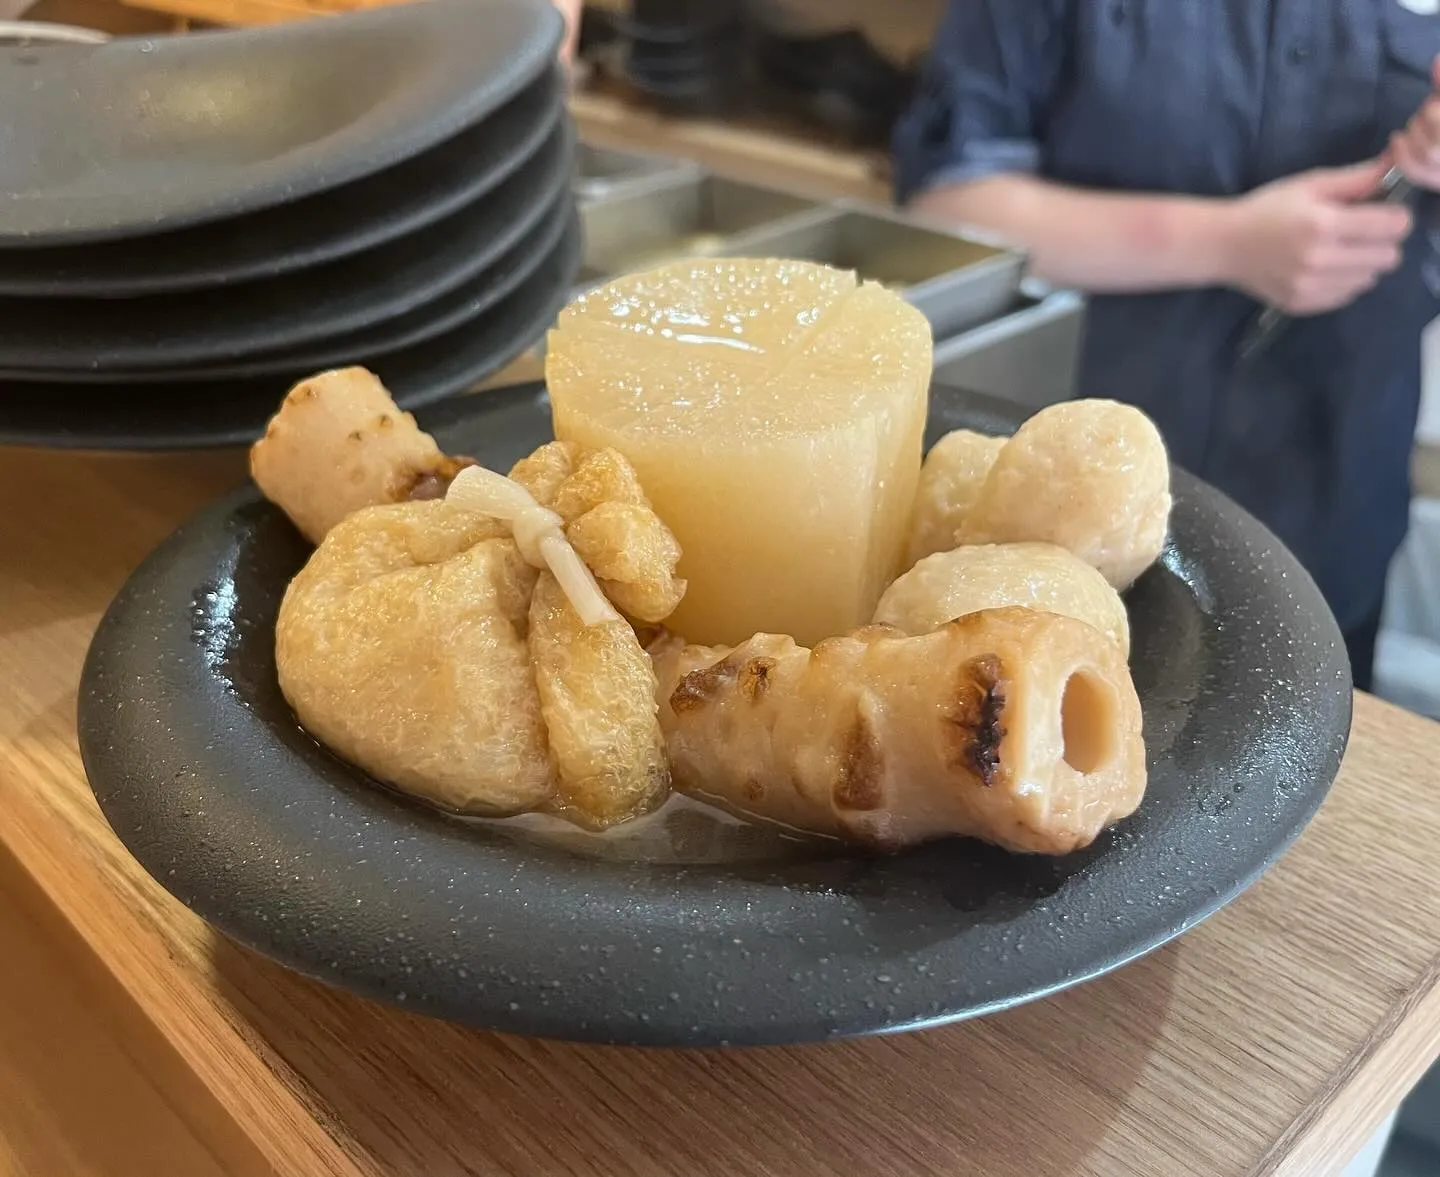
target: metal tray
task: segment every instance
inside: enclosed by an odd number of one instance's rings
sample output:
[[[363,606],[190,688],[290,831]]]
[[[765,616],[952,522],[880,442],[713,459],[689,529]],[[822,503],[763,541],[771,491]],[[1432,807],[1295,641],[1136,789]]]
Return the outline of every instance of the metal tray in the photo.
[[[582,210],[586,242],[582,285],[687,257],[735,255],[744,251],[748,235],[762,228],[786,229],[833,215],[831,206],[798,194],[711,175],[706,175],[604,198],[585,205]]]
[[[882,212],[838,204],[824,217],[770,231],[750,233],[727,252],[812,260],[856,271],[862,279],[878,281],[899,291],[930,319],[937,340],[1002,316],[1017,303],[1025,259],[1021,252],[967,234],[953,233]]]
[[[577,197],[583,201],[600,199],[619,190],[631,190],[637,186],[676,180],[699,175],[699,166],[681,159],[612,149],[582,142],[577,146],[574,187]]]
[[[933,362],[936,381],[993,396],[1036,410],[1074,397],[1082,342],[1085,307],[1084,297],[1074,292],[1062,291],[1041,295],[1023,296],[1009,312],[987,323],[935,343]]]

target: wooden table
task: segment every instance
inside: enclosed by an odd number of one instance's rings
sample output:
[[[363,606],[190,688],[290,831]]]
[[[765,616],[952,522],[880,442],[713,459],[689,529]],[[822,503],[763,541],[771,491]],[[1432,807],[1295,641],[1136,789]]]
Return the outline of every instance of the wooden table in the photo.
[[[808,1048],[696,1053],[584,1048],[468,1032],[325,989],[220,940],[141,872],[106,827],[81,777],[72,720],[79,663],[98,615],[126,574],[179,519],[242,476],[240,456],[90,457],[0,449],[0,1176],[16,1177],[198,1177],[263,1175],[718,1177],[983,1174],[987,1177],[1237,1177],[1254,1174],[1318,1177],[1338,1170],[1440,1050],[1440,727],[1361,697],[1350,756],[1331,799],[1295,849],[1254,891],[1179,942],[1104,980],[984,1021],[914,1035]]]

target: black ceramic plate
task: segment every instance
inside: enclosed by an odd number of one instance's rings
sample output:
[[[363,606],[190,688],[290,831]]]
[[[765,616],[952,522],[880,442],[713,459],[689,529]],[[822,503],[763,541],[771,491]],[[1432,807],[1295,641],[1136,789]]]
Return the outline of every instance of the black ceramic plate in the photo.
[[[478,200],[511,174],[540,147],[563,113],[562,88],[553,72],[534,83],[489,118],[415,158],[339,188],[225,221],[141,238],[49,249],[0,250],[0,294],[33,297],[130,297],[210,288],[275,276],[353,255],[420,229]]]
[[[0,300],[0,378],[66,380],[75,372],[107,375],[114,371],[185,367],[247,357],[354,332],[433,302],[479,274],[533,230],[557,200],[570,198],[574,134],[568,120],[555,128],[540,151],[492,193],[433,225],[351,258],[262,282],[229,289],[128,300]]]
[[[362,356],[368,361],[398,350],[413,347],[473,321],[514,292],[552,255],[565,232],[579,233],[573,203],[563,192],[534,231],[478,276],[438,300],[367,330],[280,353],[265,353],[238,363],[157,371],[89,374],[84,382],[163,385],[211,380],[235,380],[268,377],[293,377],[294,373],[347,365]]]
[[[469,0],[430,0],[303,22],[170,38],[117,40],[100,46],[31,50],[25,64],[0,70],[0,109],[5,112],[5,150],[0,153],[0,246],[54,246],[138,236],[273,207],[358,179],[417,155],[485,118],[550,68],[563,23],[551,7],[528,0],[488,0],[482,15]]]
[[[162,386],[153,389],[123,388],[124,395],[109,387],[68,389],[52,385],[0,383],[0,443],[76,449],[157,451],[243,445],[258,437],[290,384],[314,372],[309,368],[284,377]],[[377,371],[403,407],[416,408],[458,393],[502,368],[542,337],[569,295],[580,261],[579,223],[572,221],[566,236],[535,273],[503,304],[435,339],[392,354],[354,360]]]
[[[574,200],[562,185],[532,230],[473,278],[438,298],[369,328],[286,349],[261,352],[242,360],[162,369],[76,372],[0,370],[0,378],[53,384],[118,386],[195,384],[205,380],[232,380],[293,375],[297,372],[351,363],[357,357],[374,357],[416,345],[472,320],[513,292],[548,257],[567,228],[575,219]]]
[[[815,850],[689,806],[669,810],[618,837],[557,836],[526,823],[462,823],[403,801],[332,757],[299,730],[275,683],[272,624],[283,590],[308,550],[281,514],[247,488],[201,513],[140,567],[101,622],[84,671],[79,710],[80,746],[93,788],[116,833],[161,884],[232,937],[305,973],[375,998],[486,1027],[527,1034],[647,1044],[777,1043],[912,1028],[985,1013],[1073,984],[1117,966],[1181,933],[1250,885],[1301,830],[1326,794],[1345,744],[1352,692],[1338,632],[1312,582],[1270,534],[1218,493],[1178,473],[1171,547],[1130,593],[1136,683],[1144,701],[1151,779],[1141,811],[1086,852],[1060,860],[1018,856],[958,840],[882,859]],[[501,469],[550,435],[544,393],[532,386],[445,407],[442,443]],[[1003,407],[937,388],[928,431],[1013,426]]]

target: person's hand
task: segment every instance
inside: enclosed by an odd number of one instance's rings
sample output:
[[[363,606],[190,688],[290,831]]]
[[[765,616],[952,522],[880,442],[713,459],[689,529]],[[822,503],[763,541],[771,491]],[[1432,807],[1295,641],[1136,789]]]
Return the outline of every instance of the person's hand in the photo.
[[[1390,155],[1411,182],[1420,187],[1440,192],[1440,57],[1432,66],[1432,92],[1403,130],[1391,137]]]
[[[566,32],[562,44],[560,54],[562,61],[568,62],[572,60],[578,40],[583,0],[552,0],[566,22]]]
[[[1411,230],[1411,216],[1404,206],[1363,202],[1372,198],[1387,167],[1380,161],[1343,168],[1310,171],[1263,186],[1234,202],[1230,223],[1226,267],[1232,284],[1291,315],[1314,315],[1346,306],[1401,263],[1403,242]]]

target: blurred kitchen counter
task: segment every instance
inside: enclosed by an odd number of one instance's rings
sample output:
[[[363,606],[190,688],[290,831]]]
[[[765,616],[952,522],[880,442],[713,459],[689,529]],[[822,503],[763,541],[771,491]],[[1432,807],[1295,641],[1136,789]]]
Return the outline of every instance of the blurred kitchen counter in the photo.
[[[744,178],[792,187],[822,196],[844,196],[887,203],[890,191],[888,159],[883,151],[856,149],[823,131],[782,116],[749,115],[735,120],[673,118],[631,100],[623,86],[598,80],[592,85],[581,85],[572,98],[572,109],[582,136],[602,146],[633,147],[695,159],[707,166]],[[394,0],[39,0],[26,11],[25,18],[82,25],[121,35],[182,29],[193,23],[243,26],[281,22],[385,4]],[[905,18],[877,22],[892,33],[876,40],[893,44],[902,56],[913,55],[927,38],[939,0],[890,0],[884,7],[865,0],[849,0],[849,7],[893,8]],[[784,0],[784,7],[821,19],[828,0]]]
[[[749,0],[766,25],[792,35],[810,35],[858,26],[886,56],[903,64],[924,51],[943,10],[944,0]],[[132,18],[108,16],[105,9],[124,8],[151,15],[162,14],[162,22],[175,18],[226,24],[269,23],[393,3],[399,0],[40,0],[26,12],[27,17],[112,29],[115,19],[127,24]],[[612,12],[628,11],[629,0],[585,0],[588,9]],[[0,0],[0,17],[11,19],[27,8],[27,0]]]

